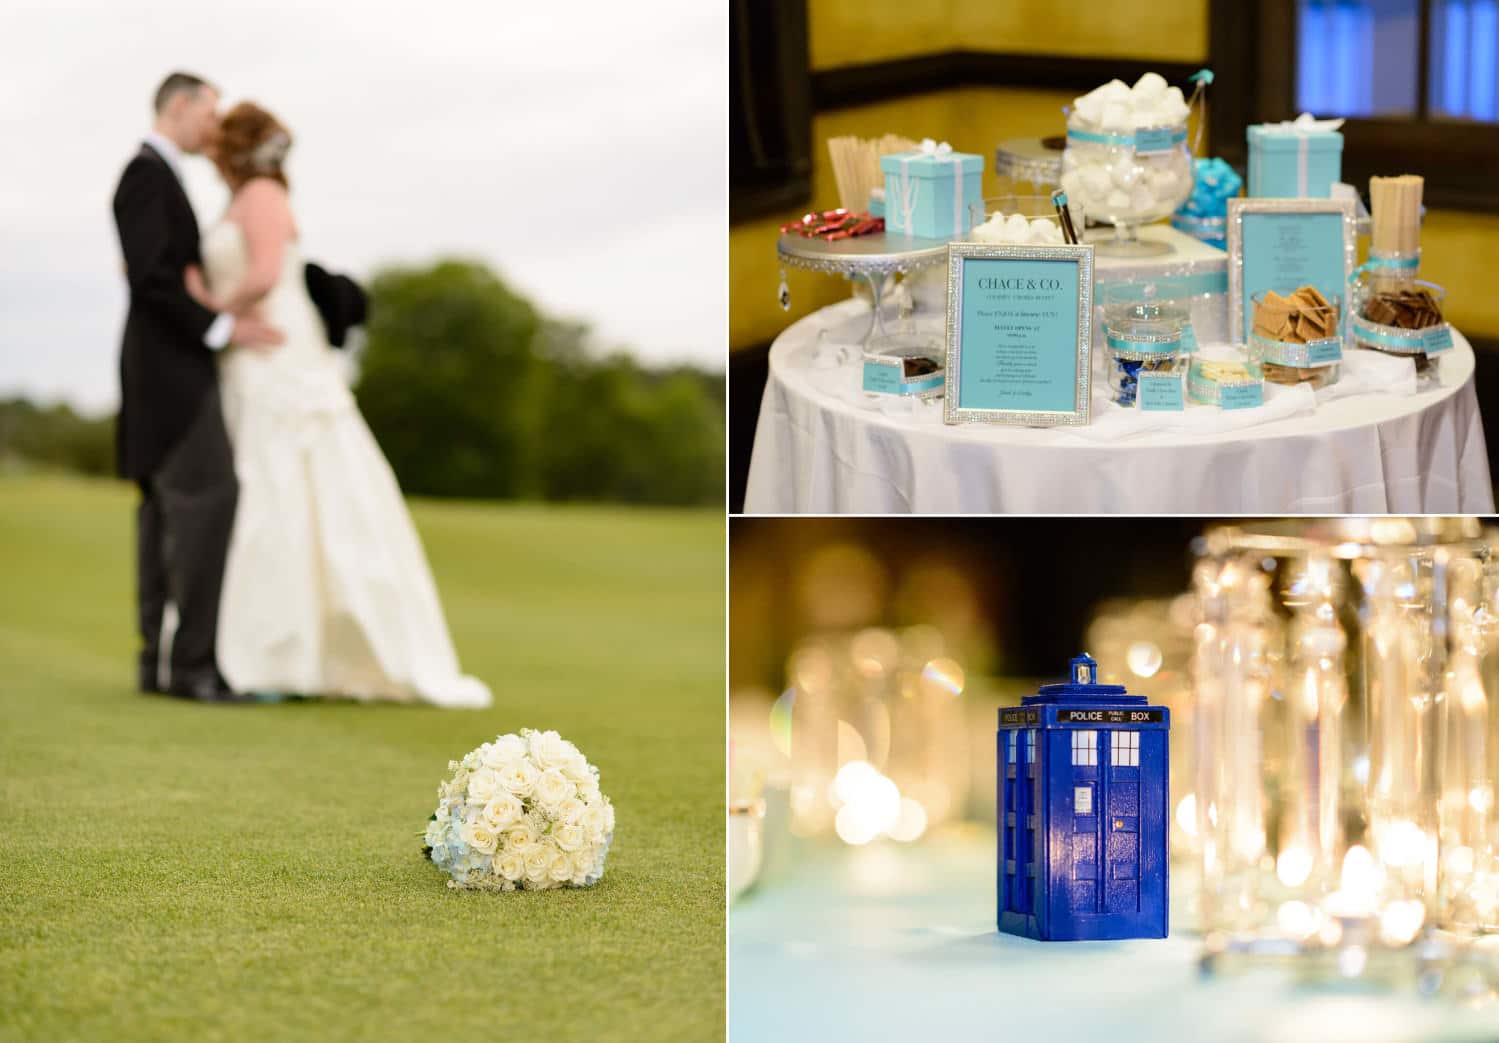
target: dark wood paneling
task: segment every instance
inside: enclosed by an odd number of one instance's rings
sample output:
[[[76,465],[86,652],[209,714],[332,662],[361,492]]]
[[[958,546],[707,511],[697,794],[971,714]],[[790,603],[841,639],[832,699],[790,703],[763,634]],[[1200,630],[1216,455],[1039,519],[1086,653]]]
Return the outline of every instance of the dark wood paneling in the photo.
[[[1154,69],[1171,82],[1182,83],[1199,68],[1200,64],[982,51],[955,51],[816,71],[812,76],[813,108],[821,112],[859,106],[905,96],[966,87],[1018,87],[1086,92],[1115,77],[1129,82]]]

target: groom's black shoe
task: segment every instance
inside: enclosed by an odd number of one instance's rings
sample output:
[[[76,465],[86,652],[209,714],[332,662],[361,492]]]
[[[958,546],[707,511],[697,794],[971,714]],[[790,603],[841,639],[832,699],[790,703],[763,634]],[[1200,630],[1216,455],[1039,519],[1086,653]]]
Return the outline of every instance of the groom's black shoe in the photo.
[[[254,697],[237,693],[226,685],[222,679],[215,675],[209,675],[194,679],[173,683],[169,694],[203,703],[222,704],[242,704],[254,702]]]

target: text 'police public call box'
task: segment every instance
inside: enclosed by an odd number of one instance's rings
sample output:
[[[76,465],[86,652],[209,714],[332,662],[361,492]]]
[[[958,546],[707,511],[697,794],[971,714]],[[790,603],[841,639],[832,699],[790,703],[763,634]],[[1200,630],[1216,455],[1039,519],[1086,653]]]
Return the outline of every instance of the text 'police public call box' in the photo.
[[[1097,684],[1097,663],[1085,654],[1072,661],[1069,682],[1041,686],[1037,695],[1024,697],[1020,708],[1000,709],[998,727],[999,807],[998,930],[1041,940],[1080,940],[1166,937],[1168,929],[1168,772],[1169,710],[1117,685]]]

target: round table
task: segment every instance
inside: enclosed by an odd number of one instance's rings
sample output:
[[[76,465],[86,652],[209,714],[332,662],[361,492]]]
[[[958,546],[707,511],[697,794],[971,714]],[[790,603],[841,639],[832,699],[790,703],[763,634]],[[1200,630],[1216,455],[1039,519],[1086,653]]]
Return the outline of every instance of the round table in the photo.
[[[1470,344],[1454,331],[1454,347],[1442,357],[1438,385],[1412,394],[1362,394],[1295,409],[1294,397],[1312,395],[1306,387],[1276,389],[1265,407],[1229,417],[1189,408],[1187,415],[1212,425],[1237,424],[1233,430],[1138,431],[1112,439],[1102,421],[1107,406],[1099,379],[1094,380],[1095,429],[1039,429],[982,425],[945,426],[940,404],[887,399],[875,404],[858,393],[859,360],[835,363],[830,344],[856,342],[869,320],[868,303],[851,299],[813,313],[786,329],[772,347],[746,492],[745,513],[1072,513],[1293,514],[1494,512],[1493,490],[1473,380],[1474,358]]]

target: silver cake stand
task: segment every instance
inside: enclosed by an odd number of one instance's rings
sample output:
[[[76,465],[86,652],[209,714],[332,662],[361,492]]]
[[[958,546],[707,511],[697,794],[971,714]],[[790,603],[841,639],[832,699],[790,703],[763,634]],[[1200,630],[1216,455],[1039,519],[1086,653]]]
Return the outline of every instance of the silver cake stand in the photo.
[[[779,258],[783,266],[867,280],[873,296],[873,309],[870,326],[862,341],[866,346],[872,337],[885,333],[882,314],[883,288],[886,277],[896,273],[909,273],[942,263],[946,258],[947,239],[926,239],[879,232],[830,242],[821,238],[782,233],[777,246]],[[783,271],[780,297],[783,308],[789,306]]]

